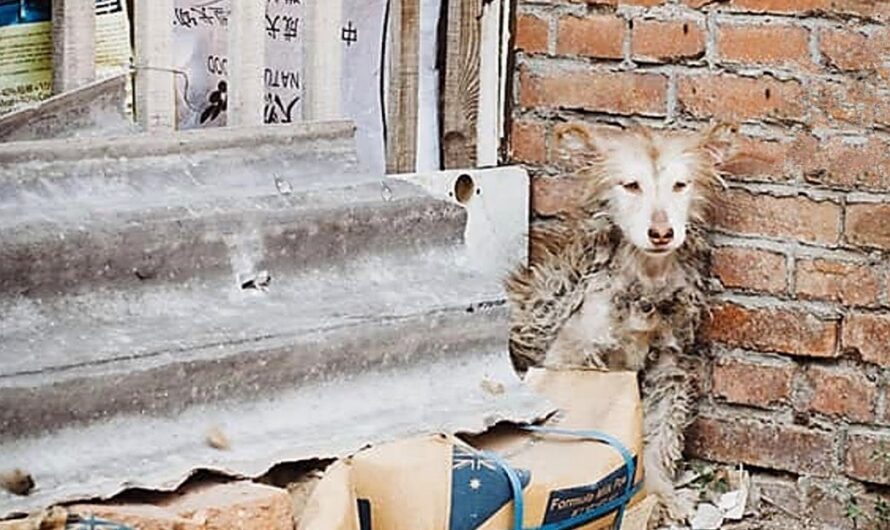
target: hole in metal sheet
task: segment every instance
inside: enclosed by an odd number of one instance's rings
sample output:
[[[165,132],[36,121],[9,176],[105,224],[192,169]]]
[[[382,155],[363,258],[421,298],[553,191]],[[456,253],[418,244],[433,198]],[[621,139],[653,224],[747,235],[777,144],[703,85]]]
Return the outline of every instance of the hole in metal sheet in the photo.
[[[268,289],[272,279],[270,274],[265,270],[257,273],[257,274],[241,277],[239,281],[242,290],[254,289],[264,291]]]
[[[455,182],[454,189],[454,195],[458,202],[462,204],[467,204],[475,192],[476,188],[473,179],[467,174],[461,174]]]

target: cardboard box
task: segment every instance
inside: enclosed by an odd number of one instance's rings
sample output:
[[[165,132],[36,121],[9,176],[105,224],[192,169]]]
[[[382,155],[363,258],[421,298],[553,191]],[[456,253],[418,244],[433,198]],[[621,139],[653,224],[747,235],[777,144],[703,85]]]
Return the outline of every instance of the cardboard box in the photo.
[[[530,432],[518,426],[504,426],[464,441],[449,435],[434,435],[371,447],[332,465],[314,492],[302,517],[301,530],[514,530],[514,491],[504,467],[511,468],[522,489],[522,528],[580,528],[596,530],[614,527],[615,511],[582,525],[569,525],[572,519],[585,516],[621,496],[628,485],[625,458],[615,448],[597,441],[544,432]],[[588,371],[532,371],[527,382],[560,409],[545,423],[545,428],[575,431],[599,431],[617,439],[626,448],[635,464],[635,487],[642,483],[642,409],[635,374]],[[623,530],[644,530],[656,502],[641,490],[633,496],[623,516]]]

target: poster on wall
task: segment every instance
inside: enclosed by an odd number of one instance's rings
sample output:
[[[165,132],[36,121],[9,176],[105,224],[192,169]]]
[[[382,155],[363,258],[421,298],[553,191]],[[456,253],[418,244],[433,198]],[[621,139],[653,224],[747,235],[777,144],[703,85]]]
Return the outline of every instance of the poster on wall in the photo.
[[[386,171],[384,121],[384,78],[385,72],[384,59],[388,9],[388,0],[343,0],[343,6],[340,35],[342,49],[341,108],[346,118],[354,120],[356,124],[356,142],[360,160],[367,169],[376,174],[382,174]]]
[[[52,55],[51,0],[0,0],[0,116],[45,99],[52,95]],[[99,79],[127,71],[131,62],[131,49],[128,14],[125,1],[120,0],[96,0],[96,66]]]
[[[231,0],[175,0],[172,20],[174,31],[174,67],[177,71],[177,121],[180,129],[225,126],[228,90],[228,26],[231,13]],[[266,123],[289,123],[300,120],[302,113],[303,8],[301,0],[267,0],[264,31],[266,35],[265,100],[264,116]]]
[[[173,16],[174,40],[177,98],[177,121],[180,129],[216,127],[225,125],[228,93],[228,29],[232,0],[176,0]],[[329,28],[337,35],[341,48],[340,117],[354,120],[357,126],[356,141],[359,155],[364,165],[373,171],[383,173],[385,166],[383,92],[384,48],[388,0],[342,0],[340,27]],[[307,0],[267,0],[265,30],[266,35],[265,100],[264,114],[266,123],[289,123],[303,119],[304,53],[311,53],[304,43],[306,7]]]

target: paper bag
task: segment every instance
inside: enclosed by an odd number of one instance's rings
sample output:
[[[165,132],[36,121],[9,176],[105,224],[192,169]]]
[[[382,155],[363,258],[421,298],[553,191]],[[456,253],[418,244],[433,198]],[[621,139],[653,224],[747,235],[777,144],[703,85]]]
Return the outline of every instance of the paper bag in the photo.
[[[522,528],[556,528],[593,513],[619,498],[628,488],[626,459],[612,446],[573,435],[532,432],[516,426],[506,426],[469,439],[469,443],[449,435],[434,435],[371,447],[332,465],[310,499],[299,528],[310,530],[515,530],[516,490],[504,469],[508,467],[521,489]],[[642,411],[635,374],[586,371],[532,371],[527,382],[560,409],[543,427],[571,431],[597,431],[618,440],[634,462],[636,487],[642,482]],[[655,503],[641,492],[634,495],[623,514],[623,530],[644,530]],[[568,527],[594,530],[613,528],[617,511],[612,511],[591,522]]]

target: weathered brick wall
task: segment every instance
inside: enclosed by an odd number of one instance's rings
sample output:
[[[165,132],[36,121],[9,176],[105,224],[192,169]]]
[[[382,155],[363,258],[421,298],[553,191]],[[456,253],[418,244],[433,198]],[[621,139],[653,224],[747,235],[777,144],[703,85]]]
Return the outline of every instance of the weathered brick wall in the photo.
[[[572,189],[562,177],[580,162],[555,134],[565,122],[580,122],[595,128],[636,120],[656,126],[697,128],[713,118],[741,124],[743,158],[726,168],[733,174],[714,221],[714,275],[724,286],[705,332],[713,351],[704,371],[700,419],[690,428],[689,455],[729,463],[742,462],[760,470],[765,490],[792,511],[810,511],[842,527],[850,493],[867,483],[870,493],[890,484],[890,291],[890,26],[890,2],[839,0],[647,0],[625,1],[519,0],[511,155],[534,172],[533,204],[537,217],[552,216],[572,199]]]

